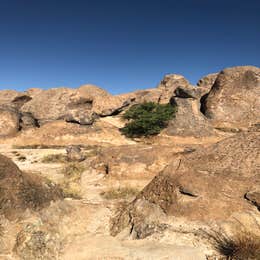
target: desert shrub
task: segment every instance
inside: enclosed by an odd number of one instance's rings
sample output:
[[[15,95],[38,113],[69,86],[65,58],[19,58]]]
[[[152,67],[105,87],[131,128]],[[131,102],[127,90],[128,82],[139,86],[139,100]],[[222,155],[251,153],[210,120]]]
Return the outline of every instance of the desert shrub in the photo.
[[[41,163],[62,163],[67,162],[67,156],[63,154],[50,154],[45,156],[44,156],[41,161],[43,162]]]
[[[122,187],[120,188],[112,188],[101,193],[101,196],[106,199],[108,200],[119,199],[127,199],[136,196],[138,194],[139,190],[135,188],[131,187]]]
[[[84,172],[85,168],[84,166],[78,163],[70,163],[66,165],[62,170],[62,173],[66,176],[64,177],[76,178],[80,178],[81,174]]]
[[[226,235],[224,232],[215,232],[212,234],[210,234],[210,238],[212,239],[215,249],[228,260],[260,260],[260,237],[250,232],[245,230],[241,230],[240,233],[236,233],[235,235],[231,236]]]
[[[84,172],[85,168],[82,164],[76,163],[70,163],[66,165],[65,165],[61,171],[62,175],[63,173],[65,177],[61,184],[60,185],[63,191],[64,196],[76,199],[80,199],[81,197],[81,189],[80,184],[81,174]]]
[[[169,104],[159,104],[152,102],[145,102],[145,103],[134,105],[127,110],[123,116],[123,118],[129,121],[125,126],[126,127],[121,128],[121,132],[128,137],[137,137],[154,135],[159,134],[162,129],[166,127],[169,120],[174,117],[176,110],[176,106]]]

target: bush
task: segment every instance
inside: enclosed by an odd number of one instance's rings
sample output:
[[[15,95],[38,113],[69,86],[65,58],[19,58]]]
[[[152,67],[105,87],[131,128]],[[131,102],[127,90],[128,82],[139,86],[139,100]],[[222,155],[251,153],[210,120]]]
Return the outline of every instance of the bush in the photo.
[[[214,246],[216,250],[228,260],[260,260],[260,237],[250,232],[245,230],[241,230],[240,232],[232,236],[228,236],[223,232],[216,232],[210,235],[210,237],[213,241]]]
[[[67,162],[67,156],[63,154],[50,154],[45,156],[44,156],[41,161],[43,162],[41,163],[63,163]]]
[[[126,127],[121,128],[121,132],[128,137],[137,137],[155,135],[159,134],[162,129],[166,127],[169,120],[174,117],[175,112],[177,111],[176,106],[172,106],[171,104],[159,104],[152,102],[145,102],[145,103],[134,105],[128,110],[127,110],[123,116],[124,120],[125,119],[130,121],[124,126]]]

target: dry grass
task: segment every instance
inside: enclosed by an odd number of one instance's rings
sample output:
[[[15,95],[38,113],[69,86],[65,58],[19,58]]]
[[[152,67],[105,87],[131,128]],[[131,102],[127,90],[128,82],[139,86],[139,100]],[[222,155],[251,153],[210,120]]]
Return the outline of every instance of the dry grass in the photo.
[[[101,193],[100,195],[104,198],[108,200],[123,199],[129,199],[136,196],[139,192],[139,190],[135,188],[131,187],[122,187],[118,188],[112,188],[108,190]]]
[[[82,173],[84,172],[85,168],[82,164],[78,163],[70,163],[68,164],[63,168],[61,172],[63,173],[65,177],[67,177],[75,179],[75,178],[78,179],[80,178]]]
[[[67,156],[63,154],[49,154],[51,155],[47,155],[43,157],[41,161],[43,162],[41,163],[63,163],[67,162]]]
[[[260,260],[260,237],[250,232],[245,230],[241,230],[240,232],[233,235],[234,236],[229,236],[222,232],[214,232],[209,235],[211,239],[216,250],[228,260]]]
[[[63,191],[65,197],[71,197],[69,198],[80,199],[81,197],[81,191],[80,184],[81,174],[84,172],[85,168],[82,164],[78,163],[68,163],[61,171],[61,173],[64,174],[64,178],[65,177],[63,181],[60,185]]]
[[[61,145],[13,145],[12,148],[15,149],[63,149],[67,147],[63,145],[59,146]]]

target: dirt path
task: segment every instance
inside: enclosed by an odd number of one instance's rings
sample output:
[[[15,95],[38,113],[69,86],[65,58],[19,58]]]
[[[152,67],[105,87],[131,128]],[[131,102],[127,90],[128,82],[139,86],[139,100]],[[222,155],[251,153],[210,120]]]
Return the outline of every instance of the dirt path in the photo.
[[[102,191],[112,187],[111,182],[115,186],[119,186],[123,184],[124,186],[136,184],[140,186],[144,185],[150,180],[139,181],[141,180],[129,180],[125,179],[121,180],[107,180],[104,175],[94,170],[86,169],[81,178],[82,198],[80,201],[69,201],[77,210],[73,219],[68,220],[76,222],[78,229],[67,235],[67,238],[59,259],[70,260],[103,259],[143,259],[154,260],[152,259],[196,260],[205,259],[204,253],[199,249],[194,247],[182,245],[176,245],[174,241],[168,242],[152,241],[148,239],[138,240],[132,240],[127,236],[112,237],[109,233],[109,225],[110,219],[114,212],[117,202],[116,200],[109,200],[105,199],[100,195]],[[43,163],[42,160],[46,155],[65,153],[65,149],[15,149],[10,146],[4,145],[0,145],[0,153],[5,155],[12,159],[23,171],[30,171],[44,176],[55,182],[59,182],[64,176],[60,173],[63,163]]]

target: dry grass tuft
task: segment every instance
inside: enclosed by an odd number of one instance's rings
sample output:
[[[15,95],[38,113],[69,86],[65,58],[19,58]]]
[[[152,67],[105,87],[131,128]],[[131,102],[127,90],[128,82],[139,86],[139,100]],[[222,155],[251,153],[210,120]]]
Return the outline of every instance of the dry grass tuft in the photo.
[[[78,163],[68,163],[61,171],[61,173],[64,174],[65,177],[63,181],[60,185],[63,190],[64,196],[76,199],[80,199],[81,197],[81,191],[80,184],[81,174],[85,171],[85,167],[82,164]]]
[[[100,195],[104,198],[108,200],[123,199],[129,199],[136,196],[139,192],[139,190],[135,188],[131,187],[122,187],[118,188],[112,188],[108,190],[101,193]]]
[[[51,155],[47,155],[42,158],[42,163],[63,163],[67,162],[67,156],[63,154],[49,154]]]
[[[214,232],[209,235],[211,239],[216,250],[228,260],[260,260],[260,237],[250,232],[245,230],[240,230],[242,231],[231,236],[226,235],[224,232]]]

